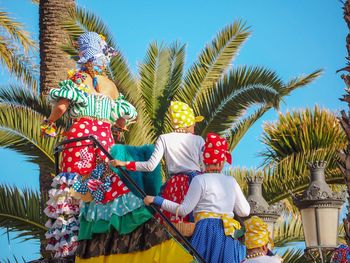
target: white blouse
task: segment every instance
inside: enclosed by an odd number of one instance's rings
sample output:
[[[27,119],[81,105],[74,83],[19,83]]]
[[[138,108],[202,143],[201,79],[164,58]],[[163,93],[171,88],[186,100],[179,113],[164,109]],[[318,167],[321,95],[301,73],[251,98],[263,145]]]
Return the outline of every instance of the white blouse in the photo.
[[[250,211],[250,206],[237,182],[233,177],[218,173],[205,173],[207,174],[197,175],[192,181],[182,204],[180,204],[164,199],[162,203],[161,208],[174,214],[176,213],[176,209],[180,206],[178,212],[179,216],[183,217],[193,211],[194,213],[203,212],[212,212],[222,214],[227,214],[233,217],[235,213],[240,216],[245,217],[249,215]]]
[[[159,137],[155,144],[155,148],[153,153],[149,160],[145,162],[136,162],[135,165],[137,171],[153,171],[157,166],[161,160],[164,154],[166,163],[167,170],[169,174],[174,174],[184,172],[197,171],[201,171],[202,161],[202,152],[205,141],[201,136],[190,134],[192,133],[179,133],[171,132],[173,133],[164,134]]]

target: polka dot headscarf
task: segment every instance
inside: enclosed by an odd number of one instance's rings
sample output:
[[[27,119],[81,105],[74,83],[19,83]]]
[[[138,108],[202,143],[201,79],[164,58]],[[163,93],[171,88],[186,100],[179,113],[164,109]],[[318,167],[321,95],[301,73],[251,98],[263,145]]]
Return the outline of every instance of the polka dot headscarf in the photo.
[[[170,107],[170,114],[174,129],[189,127],[198,122],[202,121],[204,118],[200,116],[195,117],[193,110],[185,103],[178,101],[172,101]]]
[[[230,165],[232,161],[232,159],[231,155],[228,151],[228,144],[226,140],[222,138],[218,135],[214,133],[209,133],[207,136],[203,152],[204,162],[206,165],[219,164],[222,162],[227,161]]]
[[[256,216],[252,216],[251,218],[247,219],[244,223],[246,231],[245,236],[245,244],[247,248],[248,249],[252,249],[264,246],[265,245],[272,242],[269,237],[269,233],[267,224],[260,218]]]

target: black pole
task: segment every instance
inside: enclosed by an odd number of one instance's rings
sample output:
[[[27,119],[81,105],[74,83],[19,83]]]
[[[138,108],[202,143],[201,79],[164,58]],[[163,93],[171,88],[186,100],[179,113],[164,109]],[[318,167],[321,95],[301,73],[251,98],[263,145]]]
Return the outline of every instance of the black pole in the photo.
[[[191,244],[179,231],[163,213],[157,205],[151,204],[150,207],[161,216],[161,217],[166,223],[176,234],[185,245],[190,254],[196,258],[202,263],[206,263],[205,259],[203,258]],[[62,146],[69,143],[82,141],[87,140],[91,140],[95,146],[99,148],[110,160],[115,159],[111,155],[95,137],[91,135],[83,137],[65,140],[57,144],[55,148],[55,161],[58,161],[58,154],[60,150],[60,146]],[[120,167],[116,167],[118,170],[125,178],[137,191],[142,197],[142,198],[146,197],[146,193],[138,185],[128,174],[127,172]],[[56,163],[56,173],[58,170],[58,163]]]

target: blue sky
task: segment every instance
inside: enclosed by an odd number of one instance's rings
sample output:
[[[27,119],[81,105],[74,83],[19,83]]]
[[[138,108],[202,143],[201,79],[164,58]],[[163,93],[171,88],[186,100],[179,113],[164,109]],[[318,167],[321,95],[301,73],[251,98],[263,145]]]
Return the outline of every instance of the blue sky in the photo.
[[[148,44],[152,41],[158,41],[167,44],[178,41],[187,45],[186,65],[187,69],[194,61],[206,43],[210,41],[221,28],[237,19],[245,20],[251,27],[253,34],[241,50],[233,65],[262,65],[275,70],[285,80],[321,68],[325,70],[323,76],[307,87],[296,91],[284,101],[280,108],[280,112],[319,105],[337,112],[347,106],[338,100],[343,92],[344,84],[335,71],[345,65],[345,37],[347,33],[346,25],[343,21],[340,1],[321,1],[317,0],[299,1],[287,0],[283,1],[271,0],[226,0],[208,1],[190,0],[164,1],[156,0],[150,1],[134,0],[130,1],[94,0],[77,0],[78,4],[94,12],[101,17],[109,27],[133,70],[136,71],[138,62],[142,61]],[[0,149],[0,183],[14,184],[20,187],[38,188],[38,171],[35,165],[27,163],[23,157],[8,150]],[[263,147],[259,140],[261,136],[263,122],[276,120],[276,111],[271,110],[248,132],[233,153],[233,163],[238,166],[255,167],[262,162],[256,155]],[[38,8],[28,0],[16,0],[8,1],[0,0],[0,6],[24,23],[36,39],[38,36]],[[6,236],[0,237],[1,258],[8,257],[12,252],[29,260],[37,257],[38,246],[26,243],[20,244],[15,240],[11,241],[11,249],[8,249]],[[8,79],[5,71],[0,70],[0,85],[6,84]]]

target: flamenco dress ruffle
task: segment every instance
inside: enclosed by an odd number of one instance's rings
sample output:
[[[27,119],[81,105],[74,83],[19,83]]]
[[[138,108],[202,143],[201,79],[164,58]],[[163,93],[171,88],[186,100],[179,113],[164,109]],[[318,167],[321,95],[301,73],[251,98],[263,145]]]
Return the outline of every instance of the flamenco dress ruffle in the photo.
[[[125,179],[122,174],[118,174],[121,179],[131,191],[122,195],[110,202],[105,204],[100,204],[93,202],[83,204],[80,215],[79,246],[76,252],[76,262],[169,262],[193,262],[193,257],[178,243],[171,237],[161,224],[154,219],[151,211],[145,206],[135,190]],[[138,147],[119,145],[114,145],[111,150],[112,156],[116,159],[128,161],[129,160],[143,161],[148,160],[153,151],[153,146],[146,146]],[[158,194],[162,183],[160,166],[156,170],[150,173],[130,172],[129,174],[146,193],[152,195]]]

